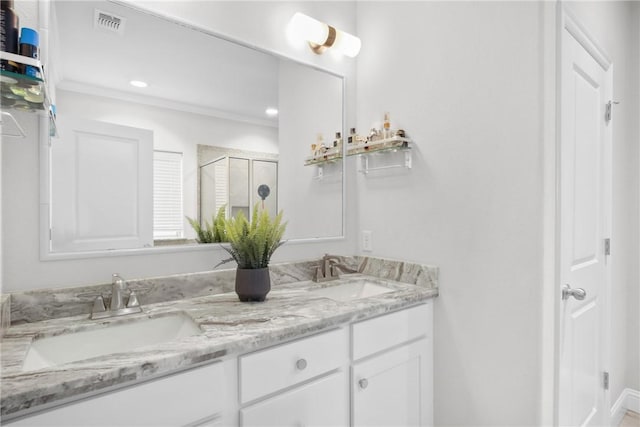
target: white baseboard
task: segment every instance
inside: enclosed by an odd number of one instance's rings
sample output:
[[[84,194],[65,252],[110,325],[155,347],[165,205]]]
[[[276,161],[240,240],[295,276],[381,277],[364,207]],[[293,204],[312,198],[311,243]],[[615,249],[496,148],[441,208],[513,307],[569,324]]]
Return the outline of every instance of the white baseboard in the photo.
[[[614,404],[611,409],[611,426],[618,426],[622,420],[627,410],[628,410],[640,413],[640,392],[632,389],[626,388],[622,392]]]
[[[627,409],[635,412],[640,414],[640,391],[629,389],[624,390],[627,391],[627,395],[626,399]]]

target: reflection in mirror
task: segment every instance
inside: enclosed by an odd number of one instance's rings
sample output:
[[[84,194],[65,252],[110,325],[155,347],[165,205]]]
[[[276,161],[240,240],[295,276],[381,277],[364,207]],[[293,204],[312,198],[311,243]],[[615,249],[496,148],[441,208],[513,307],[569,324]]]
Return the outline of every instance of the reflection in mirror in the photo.
[[[252,208],[257,202],[273,216],[277,215],[277,178],[278,168],[277,155],[247,151],[226,149],[218,147],[198,145],[200,222],[202,226],[213,218],[220,208],[224,206],[228,216],[234,216],[241,210],[247,218],[251,217]]]
[[[93,241],[87,250],[81,245],[50,245],[50,252],[75,252],[148,247],[162,244],[194,243],[195,234],[185,218],[209,219],[223,203],[229,216],[241,211],[248,215],[256,201],[273,213],[282,209],[289,223],[285,239],[340,237],[343,233],[343,184],[341,175],[332,180],[317,180],[315,167],[304,167],[304,161],[319,133],[329,143],[336,132],[343,132],[343,78],[275,55],[252,49],[121,4],[108,1],[60,1],[54,2],[51,29],[59,49],[50,56],[59,126],[59,138],[53,139],[49,151],[50,225],[54,234],[73,242]],[[110,134],[110,125],[152,135],[152,150],[144,153],[140,148],[118,149],[128,137]],[[116,33],[93,22],[100,13],[120,18],[122,23]],[[82,133],[94,135],[95,146],[77,145]],[[63,153],[71,152],[77,160],[74,165],[65,164]],[[149,84],[146,88],[133,87],[128,82],[141,79]],[[123,187],[146,189],[126,192],[131,197],[123,198],[120,193]],[[101,204],[84,211],[78,207],[100,200]],[[97,165],[110,173],[101,177],[91,165]],[[89,130],[75,127],[79,122],[96,126]],[[53,207],[67,203],[67,212],[57,212]],[[142,166],[140,155],[148,159],[153,167]],[[269,108],[278,110],[276,117],[264,113]],[[67,182],[57,179],[66,168]],[[99,222],[91,212],[103,212]],[[82,194],[75,191],[76,187],[86,189]],[[121,222],[105,227],[105,222]]]

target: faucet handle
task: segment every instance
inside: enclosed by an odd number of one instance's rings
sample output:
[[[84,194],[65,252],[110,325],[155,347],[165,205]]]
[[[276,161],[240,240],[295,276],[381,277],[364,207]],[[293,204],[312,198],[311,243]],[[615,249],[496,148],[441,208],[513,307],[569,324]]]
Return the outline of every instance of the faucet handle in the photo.
[[[95,299],[93,304],[92,313],[102,312],[106,311],[106,308],[103,296],[99,294]]]
[[[127,301],[126,307],[128,308],[135,307],[139,307],[140,305],[139,301],[135,292],[136,291],[131,290],[129,294],[128,303]]]
[[[319,282],[318,281],[323,278],[323,275],[321,266],[317,265],[319,266],[314,266],[314,272],[313,281]]]

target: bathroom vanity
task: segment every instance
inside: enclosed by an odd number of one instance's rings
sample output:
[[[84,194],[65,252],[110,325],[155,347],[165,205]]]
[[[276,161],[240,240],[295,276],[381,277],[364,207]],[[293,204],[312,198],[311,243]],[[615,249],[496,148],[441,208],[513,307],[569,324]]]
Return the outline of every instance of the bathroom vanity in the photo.
[[[432,325],[432,298],[438,294],[437,287],[427,287],[361,274],[351,274],[330,282],[320,284],[308,280],[275,284],[265,303],[240,303],[233,292],[143,305],[143,313],[96,321],[85,315],[59,318],[13,326],[6,330],[2,343],[2,422],[12,425],[176,425],[191,426],[242,425],[428,425],[432,425]],[[131,344],[131,350],[67,362],[28,366],[23,362],[34,342],[75,335],[91,340],[96,332],[163,318],[188,318],[200,329],[197,333],[141,347]],[[82,352],[81,344],[72,344],[71,354]]]

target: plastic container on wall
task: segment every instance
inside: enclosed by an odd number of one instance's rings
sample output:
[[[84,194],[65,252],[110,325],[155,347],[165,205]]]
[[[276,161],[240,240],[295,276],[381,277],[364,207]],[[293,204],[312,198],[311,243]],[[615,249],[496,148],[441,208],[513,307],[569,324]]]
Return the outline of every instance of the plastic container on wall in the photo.
[[[19,54],[30,58],[39,59],[39,37],[38,32],[30,28],[23,27],[21,31],[20,39]],[[36,67],[26,65],[22,65],[21,70],[22,74],[37,78],[40,77],[38,70]]]
[[[0,0],[0,50],[15,54],[19,54],[19,20],[18,15],[13,11],[14,1],[12,0]],[[18,72],[18,64],[12,61],[2,60],[0,62],[0,69],[5,71]]]

